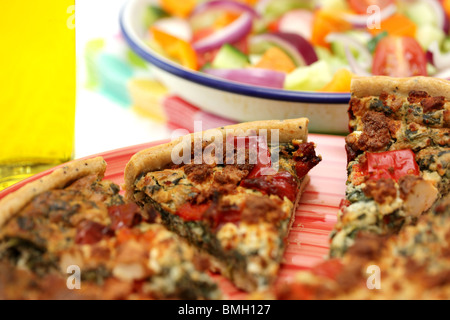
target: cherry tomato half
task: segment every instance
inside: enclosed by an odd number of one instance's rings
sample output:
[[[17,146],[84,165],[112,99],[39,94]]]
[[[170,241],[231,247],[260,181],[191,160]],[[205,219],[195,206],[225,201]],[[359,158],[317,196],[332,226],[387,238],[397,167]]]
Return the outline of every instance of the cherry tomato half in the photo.
[[[380,75],[396,77],[427,76],[427,60],[426,55],[419,43],[413,37],[399,36],[387,36],[380,40],[376,47],[372,69],[372,73],[375,75]]]

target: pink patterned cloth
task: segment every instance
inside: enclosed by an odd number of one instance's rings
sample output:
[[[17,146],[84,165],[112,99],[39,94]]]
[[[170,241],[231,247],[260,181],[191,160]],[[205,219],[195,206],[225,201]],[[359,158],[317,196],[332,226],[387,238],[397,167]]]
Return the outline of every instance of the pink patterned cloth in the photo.
[[[202,110],[195,106],[174,95],[171,95],[164,98],[162,102],[162,105],[167,118],[167,124],[169,128],[174,129],[182,128],[192,132],[210,129],[237,123],[237,121],[232,120],[221,117]],[[195,127],[196,121],[197,123],[197,127]]]

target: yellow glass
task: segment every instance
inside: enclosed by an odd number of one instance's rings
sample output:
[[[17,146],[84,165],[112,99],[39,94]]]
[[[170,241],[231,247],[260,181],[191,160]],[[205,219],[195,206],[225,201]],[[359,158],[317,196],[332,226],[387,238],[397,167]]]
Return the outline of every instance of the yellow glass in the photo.
[[[75,68],[75,26],[74,22],[75,0],[44,0],[8,1],[0,0],[0,39],[1,43],[0,58],[0,190],[5,188],[35,173],[72,159],[74,151],[75,100],[76,83]]]

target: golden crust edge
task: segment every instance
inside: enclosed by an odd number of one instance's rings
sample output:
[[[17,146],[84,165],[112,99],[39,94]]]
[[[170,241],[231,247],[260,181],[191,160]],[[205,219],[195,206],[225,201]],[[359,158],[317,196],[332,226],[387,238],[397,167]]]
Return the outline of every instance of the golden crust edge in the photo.
[[[200,134],[199,132],[180,137],[168,143],[145,149],[133,155],[127,164],[124,173],[124,183],[123,188],[125,191],[125,196],[127,200],[133,200],[132,197],[134,189],[134,182],[139,175],[144,172],[149,172],[161,169],[172,162],[171,155],[173,148],[182,142],[188,136],[192,142],[196,136]],[[308,124],[309,120],[306,118],[296,118],[298,119],[275,120],[268,120],[248,122],[202,131],[202,135],[203,141],[212,141],[204,138],[212,136],[219,131],[225,139],[227,132],[235,132],[238,134],[243,131],[254,130],[259,134],[259,131],[266,129],[268,138],[270,138],[270,130],[279,129],[279,142],[287,142],[296,139],[307,141],[308,133]]]
[[[426,91],[431,96],[443,96],[447,99],[450,99],[450,81],[437,78],[420,76],[407,78],[396,78],[385,76],[377,76],[365,77],[357,76],[352,79],[351,86],[351,90],[352,96],[361,98],[371,96],[379,96],[384,92],[391,94],[398,94],[408,96],[409,92],[413,90],[422,91]]]
[[[35,197],[40,194],[47,191],[62,188],[70,182],[92,174],[97,174],[99,178],[103,178],[106,168],[106,161],[101,157],[95,157],[97,158],[75,160],[66,164],[61,167],[56,169],[51,173],[37,180],[30,182],[19,189],[9,194],[0,200],[0,229],[12,217],[16,214]]]

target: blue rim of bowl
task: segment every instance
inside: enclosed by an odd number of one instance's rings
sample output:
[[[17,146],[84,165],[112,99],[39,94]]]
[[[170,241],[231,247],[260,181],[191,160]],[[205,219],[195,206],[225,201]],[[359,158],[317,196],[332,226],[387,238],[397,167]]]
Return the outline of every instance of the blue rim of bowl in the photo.
[[[124,25],[124,12],[127,5],[125,5],[120,12],[119,22],[121,31],[126,41],[132,50],[142,58],[157,67],[167,72],[195,83],[218,90],[224,91],[247,96],[265,99],[292,102],[316,103],[323,104],[348,104],[350,99],[350,93],[325,93],[276,89],[247,85],[215,78],[195,71],[188,70],[171,63],[169,63],[159,58],[157,53],[154,54],[150,52],[151,48],[144,48],[130,37]]]

